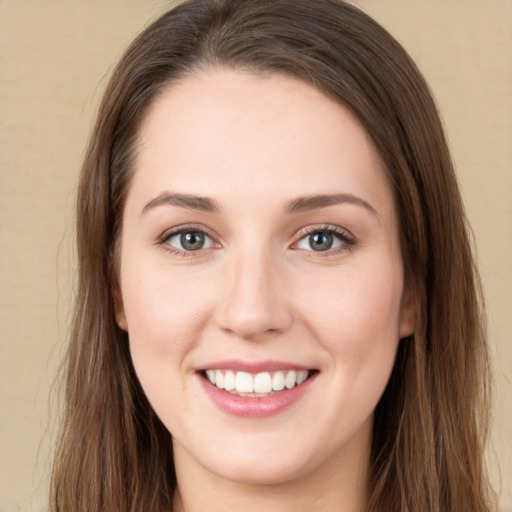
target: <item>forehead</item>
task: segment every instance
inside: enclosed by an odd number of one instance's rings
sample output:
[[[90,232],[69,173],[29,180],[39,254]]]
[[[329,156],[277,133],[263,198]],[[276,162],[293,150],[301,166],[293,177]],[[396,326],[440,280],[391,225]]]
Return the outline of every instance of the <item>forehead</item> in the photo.
[[[391,194],[385,173],[365,131],[349,110],[306,83],[281,75],[257,75],[222,69],[212,70],[184,78],[163,90],[151,106],[140,128],[133,185],[150,197],[168,190],[222,198],[232,193],[243,193],[247,199],[264,197],[283,201],[294,196],[339,192],[359,194],[378,203],[389,202]]]

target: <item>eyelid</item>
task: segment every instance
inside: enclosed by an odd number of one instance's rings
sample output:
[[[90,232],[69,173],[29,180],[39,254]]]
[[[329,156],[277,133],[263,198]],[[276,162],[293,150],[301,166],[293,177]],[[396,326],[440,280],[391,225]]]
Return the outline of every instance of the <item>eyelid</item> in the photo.
[[[219,247],[220,243],[217,241],[217,237],[211,233],[212,232],[203,225],[195,224],[184,224],[182,225],[176,226],[167,230],[158,237],[156,243],[164,248],[167,252],[184,257],[190,257],[197,256],[207,250]],[[187,251],[173,246],[168,243],[169,239],[185,232],[197,232],[202,234],[209,238],[212,242],[211,247],[202,248],[195,251]]]
[[[298,231],[294,238],[294,242],[290,246],[292,249],[315,253],[315,257],[325,257],[349,249],[356,244],[356,239],[349,231],[336,225],[323,224],[319,225],[308,226]],[[185,257],[192,257],[197,256],[206,250],[214,248],[220,248],[221,244],[218,240],[217,236],[211,233],[211,230],[200,224],[183,224],[169,229],[162,233],[157,239],[156,244],[162,246],[167,251],[173,254]],[[212,246],[194,251],[183,250],[175,247],[167,243],[171,237],[187,231],[192,232],[199,232],[203,234],[212,241]],[[319,232],[326,232],[334,234],[341,242],[341,247],[338,247],[324,251],[317,251],[302,249],[295,247],[298,243],[308,236]]]
[[[309,226],[300,230],[295,237],[295,241],[291,245],[292,248],[305,238],[315,233],[324,232],[331,233],[338,237],[342,243],[342,246],[324,251],[316,251],[297,248],[295,249],[309,252],[316,253],[316,256],[329,255],[341,251],[345,249],[349,249],[356,244],[356,238],[347,230],[338,226],[327,224],[322,224],[324,225]]]

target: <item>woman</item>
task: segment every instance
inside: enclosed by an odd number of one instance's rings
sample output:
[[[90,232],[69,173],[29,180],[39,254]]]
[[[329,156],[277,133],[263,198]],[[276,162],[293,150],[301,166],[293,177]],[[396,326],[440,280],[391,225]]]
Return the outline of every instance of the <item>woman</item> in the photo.
[[[462,204],[439,118],[425,82],[406,53],[388,33],[357,9],[337,0],[194,0],[166,13],[135,40],[119,63],[104,96],[84,164],[78,200],[79,282],[75,318],[68,358],[67,406],[53,480],[52,508],[60,511],[195,510],[483,511],[492,510],[482,456],[487,423],[488,363],[478,283],[467,236]]]

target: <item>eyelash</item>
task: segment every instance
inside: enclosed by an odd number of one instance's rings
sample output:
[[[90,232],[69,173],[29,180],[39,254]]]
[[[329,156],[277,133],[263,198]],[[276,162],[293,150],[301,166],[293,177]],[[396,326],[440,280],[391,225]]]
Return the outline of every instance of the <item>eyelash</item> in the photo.
[[[157,241],[157,245],[162,246],[165,251],[173,255],[185,258],[192,257],[197,257],[198,253],[204,252],[200,249],[196,251],[188,251],[175,248],[168,243],[170,239],[174,236],[189,232],[202,234],[207,237],[212,241],[213,245],[217,244],[214,239],[204,227],[197,225],[185,225],[166,231]]]
[[[341,246],[336,248],[324,251],[304,250],[306,252],[311,253],[317,257],[327,257],[352,248],[356,243],[354,237],[347,231],[336,226],[328,225],[309,227],[299,232],[295,242],[291,246],[292,248],[306,238],[316,233],[324,233],[333,235],[341,242]],[[168,242],[173,237],[188,232],[199,233],[210,239],[213,245],[219,245],[214,238],[203,226],[195,225],[187,225],[178,227],[166,232],[158,238],[157,245],[162,246],[164,250],[176,256],[185,258],[192,257],[196,257],[204,251],[201,248],[196,251],[190,251],[178,249],[172,246]]]
[[[347,231],[336,226],[324,224],[326,225],[318,226],[308,227],[299,232],[297,239],[292,245],[296,245],[307,237],[317,233],[324,233],[334,235],[341,243],[340,247],[323,251],[305,250],[305,252],[311,253],[310,256],[323,258],[337,254],[344,251],[349,250],[356,244],[355,238]]]

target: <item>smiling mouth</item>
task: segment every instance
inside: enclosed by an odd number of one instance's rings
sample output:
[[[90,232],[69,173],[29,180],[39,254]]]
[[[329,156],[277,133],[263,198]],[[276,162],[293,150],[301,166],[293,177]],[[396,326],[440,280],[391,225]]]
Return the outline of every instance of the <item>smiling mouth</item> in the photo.
[[[209,382],[216,387],[236,396],[247,397],[261,398],[270,396],[298,387],[315,374],[318,370],[291,370],[268,372],[251,373],[247,372],[221,369],[210,369],[201,372],[202,376]]]

